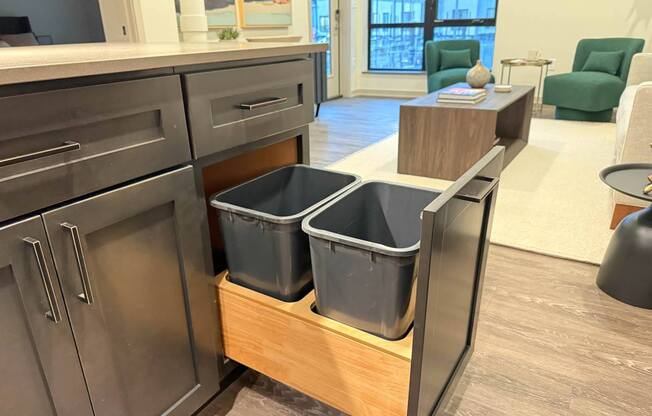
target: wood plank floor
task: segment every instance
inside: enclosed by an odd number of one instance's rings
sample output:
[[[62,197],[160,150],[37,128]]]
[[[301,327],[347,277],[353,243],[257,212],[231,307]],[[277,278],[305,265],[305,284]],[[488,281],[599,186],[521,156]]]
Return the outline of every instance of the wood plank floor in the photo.
[[[406,99],[378,98],[365,98],[361,97],[333,100],[322,104],[319,117],[310,126],[311,165],[323,167],[382,139],[398,131],[399,106]]]
[[[445,412],[446,416],[569,415],[637,416],[652,415],[652,312],[622,304],[603,293],[594,285],[597,267],[492,245],[489,256],[475,352],[453,398]],[[323,103],[319,119],[311,127],[311,156],[313,165],[325,166],[397,131],[399,99],[379,99],[353,98]],[[341,415],[337,411],[290,388],[249,370],[202,411],[198,416],[258,416]],[[539,117],[551,118],[553,109],[547,107]]]

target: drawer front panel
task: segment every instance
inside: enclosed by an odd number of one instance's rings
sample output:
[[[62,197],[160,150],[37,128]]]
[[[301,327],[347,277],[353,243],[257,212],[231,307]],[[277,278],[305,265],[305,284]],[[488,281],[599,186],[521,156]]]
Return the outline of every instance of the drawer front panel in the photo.
[[[217,277],[220,318],[225,355],[231,359],[326,403],[347,414],[371,416],[406,416],[411,357],[412,333],[397,341],[388,341],[322,316],[311,310],[315,300],[314,290],[297,302],[284,302],[230,282],[225,271]]]
[[[179,76],[162,77],[58,90],[0,98],[0,193],[2,200],[0,207],[0,221],[54,204],[168,167],[188,161],[190,156]]]
[[[313,68],[310,60],[297,61],[222,70],[185,75],[185,80],[190,129],[194,154],[197,158],[258,140],[271,135],[305,125],[313,120]]]

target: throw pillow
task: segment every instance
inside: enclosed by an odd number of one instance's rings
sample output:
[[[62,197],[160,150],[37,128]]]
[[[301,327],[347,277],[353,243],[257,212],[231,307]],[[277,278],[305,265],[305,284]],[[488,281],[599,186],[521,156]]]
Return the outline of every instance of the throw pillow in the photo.
[[[440,49],[440,70],[443,70],[451,68],[472,68],[471,53],[470,49],[450,50]]]
[[[614,75],[618,72],[625,54],[624,51],[605,52],[591,51],[588,58],[583,66],[582,71],[588,71],[608,73],[609,74]]]

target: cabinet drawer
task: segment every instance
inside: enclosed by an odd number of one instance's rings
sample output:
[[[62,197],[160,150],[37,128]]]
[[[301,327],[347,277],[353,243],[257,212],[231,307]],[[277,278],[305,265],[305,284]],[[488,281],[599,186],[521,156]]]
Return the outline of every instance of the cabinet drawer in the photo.
[[[2,200],[0,207],[0,221],[91,192],[190,160],[190,152],[186,129],[180,81],[178,76],[161,77],[50,91],[0,98],[0,193]]]
[[[412,349],[413,331],[400,341],[390,341],[379,338],[317,314],[311,308],[315,300],[314,290],[297,302],[286,303],[230,282],[226,272],[216,278],[225,355],[232,359],[324,402],[350,415],[369,415],[406,416]]]
[[[409,333],[402,339],[389,341],[320,315],[314,311],[315,291],[296,302],[284,302],[230,282],[226,270],[217,279],[217,295],[225,356],[320,400],[350,415],[425,416],[442,415],[473,352],[493,213],[503,160],[504,147],[495,147],[423,210],[414,324]],[[372,259],[368,267],[378,270]]]
[[[221,70],[184,75],[188,108],[188,115],[194,156],[197,158],[258,140],[271,135],[307,124],[313,120],[313,68],[310,59],[273,64]]]

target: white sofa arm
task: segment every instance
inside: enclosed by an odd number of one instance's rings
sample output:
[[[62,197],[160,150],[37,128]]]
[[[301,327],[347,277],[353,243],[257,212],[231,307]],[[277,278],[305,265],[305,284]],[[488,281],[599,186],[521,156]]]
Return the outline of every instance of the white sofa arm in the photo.
[[[652,53],[639,53],[634,55],[630,67],[627,81],[627,85],[636,85],[648,81],[652,81]]]
[[[643,82],[637,88],[632,107],[626,134],[624,140],[620,154],[617,158],[617,163],[652,163],[652,116],[652,82]],[[648,206],[645,202],[616,193],[614,198],[616,203],[637,206]]]
[[[650,145],[652,141],[652,81],[641,83],[637,88],[632,107],[626,134],[622,148],[622,152],[620,158],[622,163],[639,162],[652,162],[652,148]]]

